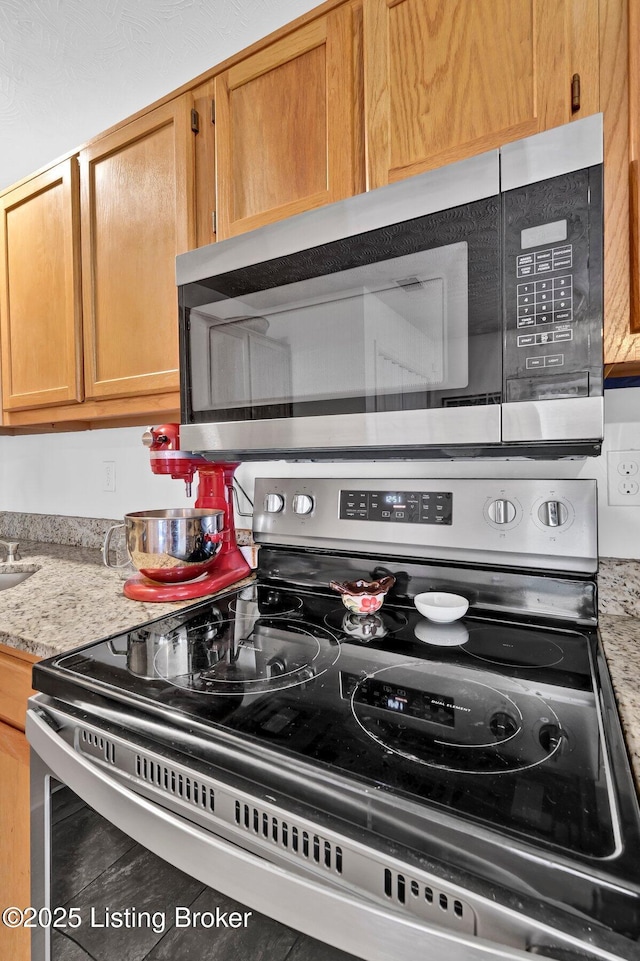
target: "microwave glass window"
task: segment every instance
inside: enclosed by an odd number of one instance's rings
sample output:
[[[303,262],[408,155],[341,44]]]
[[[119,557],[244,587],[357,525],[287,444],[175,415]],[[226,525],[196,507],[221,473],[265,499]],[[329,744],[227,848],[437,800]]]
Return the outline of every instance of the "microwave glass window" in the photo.
[[[445,246],[237,297],[224,299],[190,311],[190,357],[193,373],[193,410],[226,411],[233,408],[312,405],[316,402],[345,400],[347,411],[356,400],[364,411],[402,409],[412,396],[428,391],[466,388],[468,381],[468,247],[466,241]]]

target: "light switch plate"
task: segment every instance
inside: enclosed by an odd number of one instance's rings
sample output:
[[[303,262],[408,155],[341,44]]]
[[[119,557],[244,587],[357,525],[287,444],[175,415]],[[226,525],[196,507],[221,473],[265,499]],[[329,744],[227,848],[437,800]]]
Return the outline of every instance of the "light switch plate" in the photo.
[[[102,461],[103,473],[103,491],[108,492],[115,492],[116,488],[115,461]]]

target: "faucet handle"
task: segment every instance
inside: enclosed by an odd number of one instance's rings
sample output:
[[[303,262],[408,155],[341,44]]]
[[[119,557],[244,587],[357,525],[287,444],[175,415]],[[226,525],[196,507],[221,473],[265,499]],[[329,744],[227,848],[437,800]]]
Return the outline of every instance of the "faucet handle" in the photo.
[[[7,554],[6,563],[12,563],[20,559],[18,552],[19,544],[18,542],[0,541],[0,545],[1,544],[7,548]]]

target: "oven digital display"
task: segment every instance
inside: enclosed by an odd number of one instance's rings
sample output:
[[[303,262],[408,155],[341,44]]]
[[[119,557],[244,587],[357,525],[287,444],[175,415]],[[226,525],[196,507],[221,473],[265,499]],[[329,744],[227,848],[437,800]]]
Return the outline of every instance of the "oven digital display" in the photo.
[[[452,525],[452,493],[444,491],[400,491],[340,490],[340,519],[439,525]]]
[[[419,720],[427,721],[448,727],[455,727],[455,707],[453,698],[424,690],[410,688],[389,683],[372,677],[362,680],[360,676],[346,672],[340,672],[342,698],[350,699],[357,687],[355,698],[356,703],[363,704],[399,715],[403,715]]]

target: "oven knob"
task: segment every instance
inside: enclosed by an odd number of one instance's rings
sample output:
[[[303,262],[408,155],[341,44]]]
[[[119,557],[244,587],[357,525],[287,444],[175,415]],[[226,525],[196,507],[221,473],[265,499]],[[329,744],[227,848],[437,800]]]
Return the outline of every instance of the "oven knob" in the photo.
[[[558,725],[552,723],[548,723],[541,726],[538,736],[539,742],[544,751],[548,754],[554,754],[559,748],[561,751],[564,746],[563,741],[566,741],[566,736],[562,730]]]
[[[312,511],[314,504],[313,498],[306,494],[295,494],[293,500],[293,511],[297,514],[304,515],[308,514]]]
[[[513,736],[518,730],[519,726],[517,722],[512,716],[505,712],[497,712],[490,718],[489,725],[490,731],[497,740],[501,741]]]
[[[489,517],[494,524],[507,524],[512,522],[516,515],[516,509],[514,505],[511,501],[504,499],[497,499],[490,504],[487,510]]]
[[[265,512],[270,513],[277,513],[282,511],[284,507],[284,498],[281,494],[275,493],[269,493],[265,496],[264,507]]]
[[[542,524],[548,527],[559,527],[565,524],[568,518],[568,512],[567,508],[562,502],[555,500],[551,500],[543,503],[538,510],[538,516]]]

